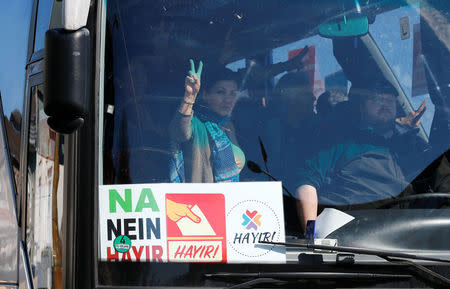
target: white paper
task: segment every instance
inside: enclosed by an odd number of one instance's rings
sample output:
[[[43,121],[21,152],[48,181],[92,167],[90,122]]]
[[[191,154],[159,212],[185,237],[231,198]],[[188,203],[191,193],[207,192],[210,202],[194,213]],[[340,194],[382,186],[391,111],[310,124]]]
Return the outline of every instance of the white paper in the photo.
[[[354,219],[354,217],[350,215],[336,209],[332,208],[325,208],[323,211],[316,219],[315,230],[316,228],[315,237],[319,239],[327,237],[330,234]]]
[[[186,217],[182,218],[176,223],[182,234],[182,235],[186,236],[209,235],[216,235],[216,234],[207,219],[203,213],[197,205],[192,207],[191,211],[199,217],[201,221],[198,223],[193,222],[190,218]]]

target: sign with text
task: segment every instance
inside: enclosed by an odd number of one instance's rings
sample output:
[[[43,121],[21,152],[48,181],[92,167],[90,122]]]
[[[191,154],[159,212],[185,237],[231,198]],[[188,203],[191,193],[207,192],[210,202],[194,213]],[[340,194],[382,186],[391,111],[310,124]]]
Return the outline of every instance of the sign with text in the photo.
[[[320,74],[317,66],[318,64],[315,57],[316,53],[315,46],[311,44],[307,53],[302,61],[305,71],[309,74],[311,87],[313,88],[313,94],[318,97],[325,91],[325,87],[324,82]],[[290,60],[302,52],[304,48],[297,49],[288,51],[288,57]]]
[[[115,261],[185,262],[222,263],[286,263],[285,247],[262,244],[258,242],[265,241],[284,242],[285,238],[281,182],[258,182],[246,183],[237,183],[205,184],[144,184],[99,186],[99,200],[100,256],[102,260]]]

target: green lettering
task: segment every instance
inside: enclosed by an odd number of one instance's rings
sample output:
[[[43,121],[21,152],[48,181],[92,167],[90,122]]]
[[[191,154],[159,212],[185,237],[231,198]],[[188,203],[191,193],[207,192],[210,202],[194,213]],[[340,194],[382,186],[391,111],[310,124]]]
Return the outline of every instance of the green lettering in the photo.
[[[159,212],[159,209],[153,195],[152,191],[148,188],[144,188],[141,192],[139,200],[136,207],[136,212],[142,212],[143,208],[151,208],[151,210],[155,212]]]
[[[116,203],[118,203],[122,209],[126,212],[131,212],[132,210],[132,194],[131,189],[125,189],[125,199],[123,199],[117,190],[113,189],[112,189],[110,190],[109,191],[109,205],[110,213],[115,213],[116,211]]]

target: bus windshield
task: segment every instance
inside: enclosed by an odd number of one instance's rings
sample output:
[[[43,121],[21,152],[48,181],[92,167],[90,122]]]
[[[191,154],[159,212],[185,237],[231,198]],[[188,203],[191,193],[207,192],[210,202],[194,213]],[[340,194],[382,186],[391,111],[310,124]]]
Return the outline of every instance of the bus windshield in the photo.
[[[252,264],[298,264],[302,250],[286,248],[272,242],[307,242],[399,251],[450,257],[450,233],[449,92],[450,37],[448,33],[450,6],[436,1],[312,1],[246,0],[199,1],[181,0],[148,1],[109,0],[104,21],[104,74],[101,101],[101,140],[98,236],[99,283],[106,285],[215,285],[203,279],[203,274],[224,271],[258,271]]]

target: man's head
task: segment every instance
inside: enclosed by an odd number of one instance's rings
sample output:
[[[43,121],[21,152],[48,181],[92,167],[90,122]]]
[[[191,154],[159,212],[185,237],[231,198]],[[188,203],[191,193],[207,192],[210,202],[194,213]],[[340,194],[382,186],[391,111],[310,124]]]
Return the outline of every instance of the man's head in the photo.
[[[276,88],[277,93],[281,98],[284,103],[291,109],[293,109],[299,113],[305,115],[313,113],[313,106],[315,99],[310,83],[309,74],[306,72],[297,72],[295,73],[288,73],[283,76],[279,81]]]
[[[358,97],[362,98],[359,100],[360,105],[361,119],[367,124],[376,128],[385,128],[390,127],[394,124],[397,112],[397,105],[396,101],[397,91],[389,84],[379,84],[379,83],[373,87],[368,89],[364,89],[362,93],[358,93]]]

